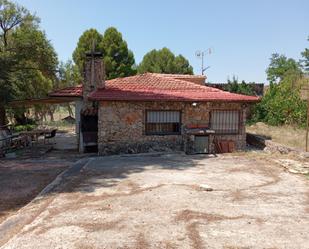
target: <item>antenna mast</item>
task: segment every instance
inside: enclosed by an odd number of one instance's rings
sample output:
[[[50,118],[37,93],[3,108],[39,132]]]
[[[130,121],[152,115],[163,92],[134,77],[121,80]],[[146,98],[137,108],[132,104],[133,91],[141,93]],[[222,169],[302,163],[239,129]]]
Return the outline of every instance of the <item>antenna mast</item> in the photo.
[[[197,58],[201,59],[201,74],[204,75],[204,72],[211,67],[209,66],[208,66],[204,68],[204,58],[206,54],[210,54],[209,55],[212,53],[212,49],[211,48],[207,48],[209,49],[202,51],[200,50],[196,51],[195,55],[196,55]]]

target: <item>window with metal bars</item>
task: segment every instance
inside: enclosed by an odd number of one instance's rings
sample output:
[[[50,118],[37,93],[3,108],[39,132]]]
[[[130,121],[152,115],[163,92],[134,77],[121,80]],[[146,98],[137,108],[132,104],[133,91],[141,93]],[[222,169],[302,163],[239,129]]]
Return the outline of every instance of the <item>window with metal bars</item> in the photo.
[[[223,134],[238,134],[241,122],[240,121],[240,111],[238,110],[213,110],[211,113],[211,127],[216,133]]]
[[[146,115],[145,130],[146,135],[169,135],[180,134],[181,132],[181,115],[180,111],[146,111]]]

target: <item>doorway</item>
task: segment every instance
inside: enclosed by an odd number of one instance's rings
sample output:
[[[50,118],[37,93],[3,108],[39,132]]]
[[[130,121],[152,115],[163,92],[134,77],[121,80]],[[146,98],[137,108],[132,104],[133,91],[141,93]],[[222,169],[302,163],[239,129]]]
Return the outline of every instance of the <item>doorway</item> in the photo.
[[[97,152],[98,150],[98,115],[88,115],[82,114],[81,117],[81,129],[84,152]]]

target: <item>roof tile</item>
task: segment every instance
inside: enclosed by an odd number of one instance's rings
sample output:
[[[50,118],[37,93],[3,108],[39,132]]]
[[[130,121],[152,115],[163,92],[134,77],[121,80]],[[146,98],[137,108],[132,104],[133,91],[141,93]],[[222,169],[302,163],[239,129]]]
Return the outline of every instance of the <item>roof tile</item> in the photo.
[[[189,76],[165,74],[147,73],[138,75],[110,80],[106,80],[105,88],[100,88],[88,95],[91,100],[113,100],[136,101],[218,101],[252,102],[256,102],[260,99],[254,96],[250,96],[232,93],[221,90],[215,88],[197,84],[178,78],[193,77],[205,77],[203,76]],[[55,97],[82,97],[82,84],[75,87],[70,87],[58,90],[51,93],[50,96]]]
[[[193,83],[180,79],[172,78],[173,77],[160,74],[146,73],[138,75],[123,78],[119,78],[107,81],[105,88],[100,88],[90,94],[89,98],[93,100],[119,100],[142,101],[153,101],[157,100],[166,101],[230,101],[255,102],[260,99],[257,97],[231,93],[214,88]],[[175,76],[178,78],[179,75]]]
[[[54,91],[49,94],[50,97],[82,97],[83,92],[83,88],[81,84],[80,85],[69,87],[64,88],[60,89]]]

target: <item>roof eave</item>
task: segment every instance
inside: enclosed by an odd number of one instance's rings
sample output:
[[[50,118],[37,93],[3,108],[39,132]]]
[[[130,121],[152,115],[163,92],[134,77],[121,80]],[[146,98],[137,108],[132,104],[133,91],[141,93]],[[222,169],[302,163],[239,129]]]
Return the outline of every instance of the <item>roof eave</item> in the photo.
[[[256,100],[246,100],[220,99],[209,99],[205,100],[197,99],[145,99],[141,98],[137,99],[119,98],[103,98],[89,97],[89,100],[96,101],[124,101],[131,102],[129,101],[140,102],[151,102],[155,101],[162,102],[225,102],[251,103],[256,103],[260,102],[260,99]]]

